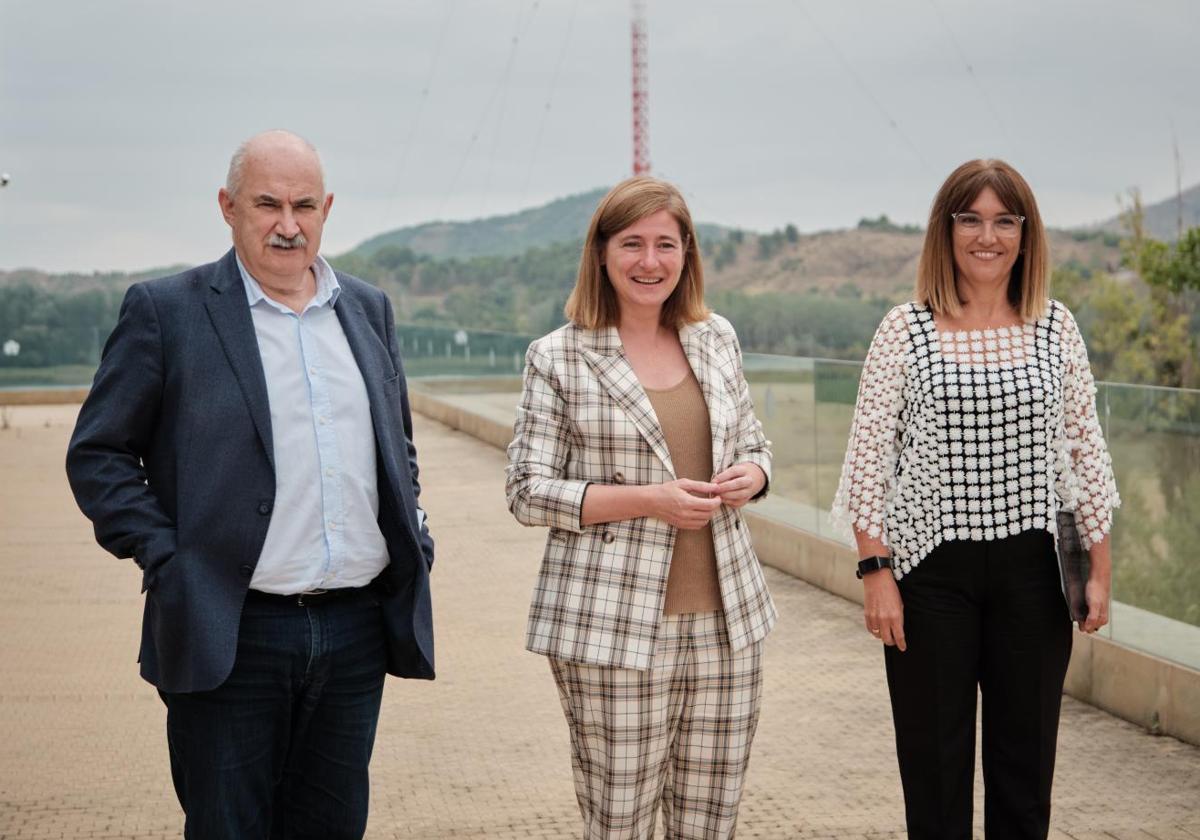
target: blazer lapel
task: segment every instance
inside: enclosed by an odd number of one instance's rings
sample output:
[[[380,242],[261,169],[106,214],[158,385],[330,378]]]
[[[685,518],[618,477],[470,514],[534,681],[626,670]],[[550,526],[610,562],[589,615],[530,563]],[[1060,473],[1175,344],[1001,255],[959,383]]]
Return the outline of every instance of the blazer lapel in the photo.
[[[711,445],[713,469],[719,472],[723,461],[726,432],[730,417],[729,397],[719,360],[712,345],[712,331],[708,322],[684,325],[680,331],[681,342],[689,363],[699,383],[708,411],[711,430]]]
[[[343,282],[334,309],[356,362],[366,388],[377,448],[388,483],[399,493],[402,513],[401,518],[416,555],[420,557],[419,527],[415,521],[417,502],[412,490],[412,476],[398,474],[400,458],[407,462],[407,451],[397,451],[398,439],[403,437],[403,427],[398,405],[394,408],[385,391],[385,382],[398,374],[394,367],[383,339],[372,329],[370,320],[359,299],[349,287],[348,283]]]
[[[388,404],[383,391],[384,382],[394,374],[387,350],[380,338],[369,326],[370,322],[359,300],[349,293],[343,283],[334,309],[363,379],[368,396],[375,435],[386,455],[395,455],[388,447],[391,437],[392,424],[398,422],[387,409]]]
[[[589,340],[582,349],[584,357],[602,385],[616,404],[624,411],[673,477],[675,473],[669,450],[658,419],[646,394],[625,356],[616,327],[609,327],[599,330],[582,332]]]
[[[248,406],[251,417],[271,467],[275,468],[269,403],[262,363],[252,319],[241,276],[236,263],[235,252],[231,249],[219,262],[210,284],[211,291],[205,305],[219,340]]]

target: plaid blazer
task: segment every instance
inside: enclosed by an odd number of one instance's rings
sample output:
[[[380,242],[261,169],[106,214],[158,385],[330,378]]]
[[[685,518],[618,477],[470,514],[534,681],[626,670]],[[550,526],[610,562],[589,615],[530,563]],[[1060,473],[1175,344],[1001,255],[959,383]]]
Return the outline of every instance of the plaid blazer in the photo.
[[[563,661],[648,670],[663,610],[668,570],[677,530],[662,520],[648,517],[584,526],[580,524],[584,494],[589,483],[647,485],[676,479],[666,440],[649,400],[624,355],[616,327],[590,331],[569,324],[532,343],[526,357],[523,390],[508,456],[506,494],[510,511],[524,525],[550,527],[529,615],[526,648]],[[735,332],[727,320],[715,315],[679,330],[682,345],[709,408],[714,474],[738,462],[755,463],[770,477],[770,446],[754,413]],[[775,623],[776,611],[740,511],[723,505],[711,521],[722,601],[732,650],[738,650],[763,638]]]

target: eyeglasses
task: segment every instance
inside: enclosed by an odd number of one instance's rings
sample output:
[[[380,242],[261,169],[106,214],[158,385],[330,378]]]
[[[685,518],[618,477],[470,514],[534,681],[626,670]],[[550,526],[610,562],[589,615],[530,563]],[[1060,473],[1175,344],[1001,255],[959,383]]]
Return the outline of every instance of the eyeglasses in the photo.
[[[990,220],[994,232],[998,237],[1011,238],[1019,235],[1026,217],[1021,215],[1011,214],[1001,214]],[[951,213],[956,230],[966,234],[975,234],[980,233],[988,221],[976,213],[970,212]]]

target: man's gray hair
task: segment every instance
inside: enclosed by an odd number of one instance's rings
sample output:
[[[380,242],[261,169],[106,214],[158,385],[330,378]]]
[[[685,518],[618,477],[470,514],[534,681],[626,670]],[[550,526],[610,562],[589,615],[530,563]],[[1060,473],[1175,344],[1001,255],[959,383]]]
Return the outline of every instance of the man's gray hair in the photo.
[[[225,185],[226,192],[234,198],[240,188],[244,173],[245,165],[255,141],[267,135],[283,135],[299,142],[309,149],[316,159],[321,176],[322,186],[325,181],[323,163],[315,146],[305,138],[288,130],[280,129],[274,129],[261,132],[251,137],[241,143],[232,155],[227,173]]]

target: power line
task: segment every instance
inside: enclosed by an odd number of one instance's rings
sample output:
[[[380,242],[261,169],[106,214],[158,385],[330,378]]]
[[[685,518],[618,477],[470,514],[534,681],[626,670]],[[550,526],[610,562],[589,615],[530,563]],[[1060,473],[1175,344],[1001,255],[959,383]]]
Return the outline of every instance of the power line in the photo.
[[[819,26],[814,19],[803,6],[800,0],[793,0],[795,6],[808,21],[814,30],[822,39],[866,98],[870,101],[885,119],[889,125],[910,149],[927,174],[931,172],[930,168],[916,145],[901,128],[898,122],[873,94],[842,52],[833,41]]]
[[[445,203],[453,193],[489,117],[498,96],[506,90],[511,71],[524,31],[522,23],[525,14],[521,14],[510,40],[510,47],[505,67],[481,112],[480,120],[471,134],[470,139],[449,186],[443,195],[443,204],[438,217],[445,217]],[[539,0],[533,0],[528,14],[531,19],[539,4]]]
[[[520,204],[523,206],[532,174],[537,158],[561,72],[567,53],[570,42],[579,1],[574,1],[568,21],[565,34],[561,42],[561,48],[555,65],[547,92],[539,125],[533,142],[524,180],[522,185]]]
[[[421,92],[421,96],[407,136],[403,143],[388,201],[387,218],[391,218],[393,208],[417,132],[421,125],[423,115],[426,107],[449,27],[455,8],[455,0],[448,0],[446,14],[439,32],[434,51]]]
[[[491,186],[496,152],[499,145],[505,114],[512,68],[515,60],[516,51],[515,44],[509,61],[505,68],[496,122],[496,127],[490,152],[482,196],[485,203],[481,208],[481,215],[486,215],[487,203],[490,199]],[[540,0],[534,0],[529,12],[529,16],[521,29],[521,39],[525,37],[534,15],[539,8]]]
[[[995,122],[1009,147],[1014,148],[1013,140],[991,99],[975,72],[973,67],[950,27],[941,9],[934,0],[929,0],[929,4],[933,7],[948,38],[966,69],[985,108]]]

